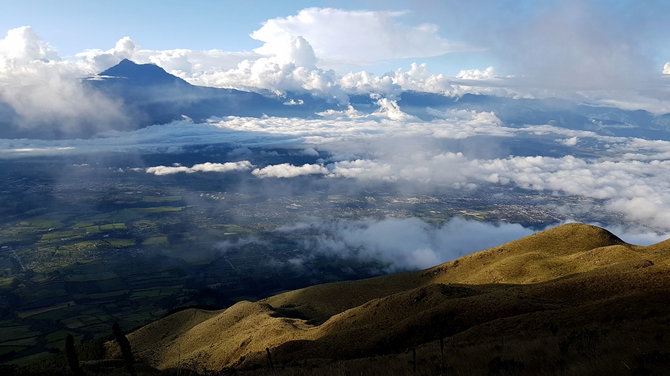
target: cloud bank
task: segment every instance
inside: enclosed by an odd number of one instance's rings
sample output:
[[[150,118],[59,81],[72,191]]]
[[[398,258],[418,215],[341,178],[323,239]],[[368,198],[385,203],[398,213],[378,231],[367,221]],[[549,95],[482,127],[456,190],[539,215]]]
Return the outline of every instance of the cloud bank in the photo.
[[[146,168],[146,173],[160,176],[181,173],[212,172],[222,173],[236,171],[243,171],[250,170],[253,166],[250,162],[245,160],[245,161],[219,163],[208,162],[200,164],[196,164],[190,167],[176,165],[178,166],[157,166]]]
[[[324,166],[315,164],[305,164],[301,166],[297,166],[287,163],[282,163],[284,164],[272,165],[261,168],[253,169],[252,174],[260,178],[290,178],[307,175],[324,174],[328,173],[328,171]]]
[[[379,260],[388,266],[388,271],[412,270],[430,267],[464,255],[495,246],[535,232],[518,224],[493,224],[466,220],[457,217],[439,226],[431,225],[417,218],[388,218],[380,220],[373,220],[301,223],[293,226],[281,228],[276,231],[285,233],[300,232],[308,232],[315,236],[305,237],[303,247],[316,253],[332,255],[343,258],[355,258],[363,260]]]
[[[498,185],[565,195],[583,196],[603,201],[603,208],[628,222],[659,231],[670,231],[670,183],[666,177],[670,164],[670,142],[606,136],[586,131],[577,131],[549,126],[518,128],[505,127],[494,114],[469,111],[444,112],[444,118],[428,122],[413,120],[394,120],[383,116],[352,113],[353,117],[347,117],[347,112],[319,119],[253,118],[232,117],[205,124],[182,122],[146,128],[132,132],[109,133],[107,137],[88,140],[37,141],[33,140],[0,140],[0,155],[11,157],[22,155],[80,153],[106,151],[143,150],[164,152],[179,151],[183,145],[222,143],[273,150],[274,145],[293,148],[299,152],[316,148],[324,160],[317,164],[297,165],[283,163],[255,166],[249,165],[206,164],[191,166],[158,166],[146,172],[153,174],[204,171],[224,171],[234,167],[239,171],[247,171],[259,178],[288,178],[308,175],[325,179],[350,179],[354,182],[392,182],[411,189],[434,190],[472,189],[483,186]],[[517,139],[529,145],[543,145],[530,155],[510,155],[503,145]],[[555,147],[565,148],[563,156],[547,156],[540,153]],[[468,147],[461,151],[449,151],[461,141]],[[576,150],[588,150],[583,156],[569,155]]]
[[[370,219],[350,221],[311,221],[277,229],[279,233],[296,234],[295,238],[302,239],[304,249],[308,251],[304,257],[312,257],[316,254],[323,254],[345,258],[353,258],[361,260],[378,260],[387,265],[387,272],[428,268],[463,256],[503,244],[532,234],[536,231],[514,223],[492,223],[467,220],[461,217],[455,217],[440,225],[430,224],[416,217],[404,218],[389,217],[382,219]],[[649,245],[665,240],[662,235],[642,230],[616,227],[610,230],[624,240],[639,245]],[[299,236],[306,233],[311,236]]]

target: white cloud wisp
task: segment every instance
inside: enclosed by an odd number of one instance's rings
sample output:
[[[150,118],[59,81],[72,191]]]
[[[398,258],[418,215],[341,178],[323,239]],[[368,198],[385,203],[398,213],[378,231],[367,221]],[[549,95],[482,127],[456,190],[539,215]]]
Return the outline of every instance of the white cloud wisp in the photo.
[[[146,168],[146,173],[160,176],[181,173],[212,172],[223,173],[237,171],[247,171],[254,167],[250,162],[245,160],[245,161],[219,163],[208,162],[200,164],[196,164],[190,167],[183,166],[179,165],[175,166],[155,166]]]

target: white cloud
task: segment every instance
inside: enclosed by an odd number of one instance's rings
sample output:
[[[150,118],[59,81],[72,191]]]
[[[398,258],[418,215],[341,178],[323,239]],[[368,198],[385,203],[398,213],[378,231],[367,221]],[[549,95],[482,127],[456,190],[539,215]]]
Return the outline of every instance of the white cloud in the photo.
[[[120,110],[119,106],[102,95],[85,88],[78,80],[82,72],[80,67],[70,62],[62,60],[51,46],[34,33],[29,26],[9,30],[5,38],[0,39],[0,101],[8,104],[18,116],[10,124],[24,130],[32,129],[36,135],[43,137],[58,135],[76,134],[83,129],[94,131],[102,130],[117,125],[125,125],[130,121]]]
[[[665,231],[670,230],[670,184],[666,176],[670,165],[670,142],[603,136],[591,132],[570,130],[545,125],[517,129],[504,127],[494,114],[460,110],[443,113],[444,118],[428,122],[411,120],[392,120],[385,117],[355,115],[352,119],[343,114],[322,119],[258,118],[229,117],[209,124],[194,124],[184,121],[166,125],[150,127],[131,132],[112,132],[101,138],[86,140],[38,141],[34,140],[0,140],[0,156],[9,157],[24,155],[76,153],[103,151],[147,150],[167,152],[180,149],[181,145],[209,143],[227,143],[249,148],[280,146],[304,150],[307,146],[318,149],[321,156],[331,155],[325,163],[304,165],[278,164],[252,170],[257,177],[288,177],[314,175],[332,178],[395,182],[412,188],[431,189],[465,189],[492,184],[502,184],[526,189],[555,192],[559,195],[576,195],[602,200],[604,209],[644,226]],[[594,148],[590,151],[599,157],[580,158],[572,156],[556,157],[541,156],[475,157],[471,154],[451,151],[440,140],[462,140],[481,135],[500,137],[520,136],[527,140],[536,140],[550,144],[556,139],[569,140],[576,138],[580,145]],[[183,172],[207,169],[198,167],[166,166],[163,171]],[[497,147],[498,141],[472,145],[479,148]]]
[[[34,61],[38,61],[47,62],[55,60],[59,60],[56,50],[34,33],[31,27],[27,26],[23,26],[8,31],[6,37],[0,40],[0,71],[5,72],[16,69],[21,70],[28,64]]]
[[[567,146],[576,146],[579,140],[580,139],[576,136],[565,139],[559,141],[559,142]]]
[[[382,95],[391,99],[397,99],[402,91],[417,91],[443,94],[449,96],[460,96],[466,94],[484,94],[508,97],[518,97],[531,96],[528,92],[511,87],[504,87],[494,72],[493,67],[489,67],[485,71],[473,70],[461,71],[458,77],[451,77],[440,74],[434,74],[430,71],[425,63],[411,63],[409,69],[406,70],[399,68],[389,73],[380,76],[364,71],[350,72],[339,77],[337,83],[346,94],[366,94],[373,93]]]
[[[605,208],[613,212],[623,213],[627,220],[666,231],[670,229],[670,184],[664,174],[670,166],[670,160],[661,161],[657,160],[646,162],[634,160],[613,161],[605,160],[588,161],[570,156],[555,158],[539,156],[525,157],[512,157],[501,159],[468,159],[462,153],[447,153],[433,154],[428,153],[409,159],[399,157],[380,160],[360,160],[336,162],[329,176],[360,179],[418,183],[424,185],[466,188],[484,184],[512,184],[520,188],[542,191],[550,191],[604,200]]]
[[[174,166],[157,166],[146,168],[145,173],[152,174],[159,176],[180,173],[211,172],[215,172],[222,173],[236,171],[243,171],[250,170],[254,166],[248,161],[240,161],[236,162],[215,163],[209,162],[200,164],[196,164],[191,167],[182,166],[178,165]]]
[[[298,155],[302,155],[314,157],[318,157],[319,156],[319,152],[316,149],[312,148],[306,148],[297,153]]]
[[[410,26],[400,23],[398,19],[406,13],[402,12],[345,10],[328,8],[309,8],[299,11],[297,15],[271,19],[265,22],[262,27],[251,34],[252,38],[262,41],[264,45],[255,51],[261,54],[276,56],[290,38],[301,37],[308,41],[319,59],[352,63],[363,63],[390,59],[437,56],[460,49],[456,45],[439,36],[437,26],[429,24]]]
[[[633,226],[631,227],[625,227],[618,225],[616,226],[607,226],[608,230],[623,240],[631,244],[646,246],[658,243],[668,239],[668,234],[660,234],[647,229]],[[594,225],[602,227],[599,223]]]
[[[494,68],[491,65],[484,70],[473,69],[467,70],[462,70],[457,74],[457,78],[469,80],[487,80],[495,78]]]
[[[576,131],[544,125],[517,129],[504,127],[494,114],[460,110],[443,113],[444,118],[429,122],[415,121],[395,121],[382,118],[334,116],[319,120],[269,118],[265,119],[249,119],[233,118],[217,123],[221,128],[295,137],[333,155],[334,161],[326,166],[328,177],[401,182],[407,182],[426,187],[465,188],[488,184],[507,184],[533,190],[544,190],[605,200],[605,208],[613,212],[623,213],[634,222],[661,229],[670,229],[670,218],[666,213],[670,212],[670,184],[665,177],[665,169],[670,167],[670,142],[603,136],[587,131]],[[463,139],[477,135],[540,137],[549,142],[558,135],[569,146],[582,142],[602,144],[601,157],[588,159],[574,157],[512,156],[506,158],[476,159],[457,152],[448,152],[432,142],[423,143],[419,141],[423,136],[430,140],[443,138]]]
[[[368,160],[357,159],[352,161],[342,161],[334,163],[329,177],[351,178],[377,180],[397,181],[398,177],[394,174],[393,167],[389,164]]]
[[[408,114],[402,111],[396,101],[391,100],[387,98],[381,98],[376,102],[379,108],[373,115],[378,116],[383,116],[393,120],[399,121],[403,121],[416,120],[414,116]]]
[[[300,35],[283,35],[278,37],[278,40],[273,40],[268,42],[262,47],[255,50],[255,52],[265,56],[273,57],[278,64],[294,64],[298,66],[310,68],[315,67],[317,58],[312,47],[308,41]]]
[[[305,164],[301,166],[297,166],[287,163],[284,163],[276,165],[271,165],[261,168],[257,168],[252,171],[252,174],[260,178],[290,178],[307,175],[319,175],[327,174],[328,170],[324,166],[316,164]]]
[[[75,55],[79,58],[82,59],[86,69],[91,75],[99,73],[117,64],[124,59],[129,59],[133,57],[137,51],[137,47],[130,37],[126,36],[117,41],[114,47],[108,50],[93,49],[84,51]]]
[[[670,75],[670,62],[666,62],[664,65],[662,73],[668,75]]]
[[[387,218],[380,220],[372,220],[300,223],[296,225],[278,229],[279,232],[308,231],[316,232],[317,236],[303,237],[305,249],[318,253],[325,253],[344,258],[352,257],[365,260],[374,259],[387,263],[391,271],[426,268],[471,253],[498,245],[534,233],[518,224],[494,224],[470,221],[458,217],[438,226],[431,225],[418,218]]]
[[[429,30],[421,27],[412,28],[398,24],[394,21],[400,15],[386,12],[351,12],[332,9],[311,8],[301,12],[287,24],[279,19],[269,20],[257,33],[269,38],[259,52],[228,52],[219,50],[197,51],[185,49],[163,50],[140,49],[130,37],[124,37],[118,40],[114,47],[107,49],[92,49],[76,54],[75,59],[61,60],[54,49],[34,34],[29,26],[12,30],[0,47],[5,53],[0,53],[0,67],[16,69],[34,61],[48,62],[53,69],[58,68],[59,77],[77,78],[96,74],[116,64],[125,57],[140,63],[153,63],[193,84],[256,91],[269,91],[281,94],[288,91],[311,94],[343,104],[348,103],[348,94],[377,93],[395,99],[403,84],[410,90],[423,89],[427,91],[450,92],[455,91],[444,77],[432,77],[424,65],[413,64],[408,72],[398,70],[391,75],[379,77],[367,72],[360,72],[344,75],[316,66],[322,57],[315,53],[308,37],[279,30],[276,36],[270,36],[271,25],[287,25],[306,16],[320,18],[335,16],[332,22],[322,24],[323,30],[314,33],[326,39],[326,28],[336,26],[338,22],[352,22],[356,20],[376,19],[375,23],[367,25],[381,33],[376,38],[389,39],[383,33],[396,33],[414,30],[417,35],[429,36]],[[359,36],[349,40],[363,43],[372,43]],[[357,53],[348,46],[347,53]],[[404,53],[412,50],[398,47]],[[336,30],[350,30],[346,27]],[[360,34],[372,38],[370,34]]]
[[[324,254],[344,259],[356,259],[364,261],[376,260],[386,264],[385,271],[394,272],[426,268],[476,252],[500,245],[532,234],[538,231],[515,223],[494,223],[469,220],[459,217],[455,217],[440,225],[430,224],[417,217],[399,218],[388,217],[381,219],[341,220],[331,221],[316,218],[302,221],[293,225],[277,228],[276,232],[302,241],[300,245],[304,250],[300,256],[284,261],[293,267],[301,267],[306,261]],[[612,226],[608,229],[622,239],[633,244],[644,245],[652,244],[665,240],[663,235],[641,228],[616,226]],[[238,244],[254,243],[264,245],[269,245],[258,239],[252,237],[239,239]],[[221,244],[224,250],[232,245],[226,242]]]
[[[224,129],[249,132],[268,135],[300,137],[304,142],[322,144],[332,142],[352,142],[384,136],[392,137],[411,136],[419,136],[459,139],[480,135],[511,136],[517,129],[504,127],[501,121],[493,113],[462,110],[451,110],[444,112],[434,112],[441,118],[431,121],[422,121],[401,112],[393,102],[385,99],[381,103],[384,109],[369,115],[364,115],[351,108],[342,112],[330,111],[321,114],[324,119],[304,119],[271,117],[258,119],[250,118],[231,117],[212,123]]]

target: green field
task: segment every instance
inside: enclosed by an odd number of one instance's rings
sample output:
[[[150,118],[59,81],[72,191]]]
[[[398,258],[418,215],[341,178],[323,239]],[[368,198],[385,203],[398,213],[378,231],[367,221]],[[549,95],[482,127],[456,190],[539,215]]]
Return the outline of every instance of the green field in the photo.
[[[154,236],[143,240],[142,243],[143,246],[160,246],[169,244],[167,236]]]
[[[167,311],[161,307],[164,299],[181,294],[183,290],[183,272],[176,276],[153,264],[143,262],[136,267],[128,264],[128,253],[138,246],[150,248],[170,245],[168,235],[161,230],[162,223],[171,220],[171,215],[184,215],[188,209],[181,204],[183,195],[147,195],[136,197],[124,195],[113,201],[117,203],[124,202],[126,207],[91,214],[73,212],[72,217],[62,213],[57,217],[37,217],[8,223],[0,227],[0,245],[11,244],[0,252],[0,294],[5,294],[11,305],[0,306],[3,310],[0,323],[0,362],[6,355],[12,359],[21,358],[25,361],[43,357],[49,347],[61,348],[64,337],[69,333],[82,338],[91,338],[108,333],[113,322],[117,321],[128,328],[146,323]]]

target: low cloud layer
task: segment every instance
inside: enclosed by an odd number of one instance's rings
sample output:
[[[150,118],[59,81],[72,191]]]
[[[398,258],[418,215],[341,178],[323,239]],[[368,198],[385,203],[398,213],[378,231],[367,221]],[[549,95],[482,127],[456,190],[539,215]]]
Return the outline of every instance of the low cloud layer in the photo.
[[[248,161],[240,161],[238,162],[234,162],[216,163],[208,162],[200,164],[196,164],[190,167],[183,166],[179,165],[175,166],[156,166],[147,168],[145,173],[153,174],[158,176],[175,174],[180,173],[212,172],[223,173],[228,172],[249,170],[254,166]]]
[[[426,189],[466,189],[492,184],[587,197],[604,200],[605,209],[624,216],[628,221],[666,231],[670,230],[670,186],[665,173],[670,166],[670,142],[606,136],[602,136],[586,131],[576,131],[548,126],[517,128],[504,127],[493,114],[461,111],[445,114],[445,118],[429,122],[418,122],[354,116],[348,119],[307,120],[272,118],[254,120],[234,118],[216,123],[219,128],[250,131],[299,139],[331,154],[331,159],[319,165],[296,166],[288,164],[260,166],[254,174],[259,177],[287,177],[308,174],[317,174],[329,178],[344,178],[365,181],[381,181],[409,184]],[[479,136],[507,138],[521,137],[531,142],[542,142],[549,146],[571,148],[586,144],[597,157],[555,156],[538,155],[497,157],[476,157],[492,153],[501,141],[474,143],[469,153],[447,151],[440,145],[440,140],[465,140]]]
[[[271,165],[261,168],[253,169],[252,174],[260,178],[291,178],[304,175],[325,174],[329,172],[323,165],[309,164],[305,164],[301,166],[297,166],[287,163],[282,163],[284,164]]]
[[[293,226],[277,229],[283,233],[296,233],[297,238],[301,238],[298,234],[307,232],[313,236],[304,237],[303,247],[313,253],[364,260],[378,260],[389,266],[387,271],[412,270],[426,268],[469,254],[496,246],[530,235],[537,231],[512,223],[492,223],[467,220],[460,217],[456,217],[441,225],[432,225],[418,218],[387,218],[379,220],[340,221],[330,222],[316,221],[299,223]],[[633,244],[644,245],[653,244],[666,239],[663,236],[642,230],[619,228],[611,228],[615,235]],[[304,257],[310,257],[309,253]]]
[[[530,235],[533,231],[518,224],[493,224],[466,220],[461,218],[455,218],[440,226],[431,225],[417,218],[387,218],[382,220],[347,221],[303,223],[277,230],[286,233],[307,231],[316,235],[304,240],[305,249],[318,253],[333,255],[338,257],[379,260],[388,265],[390,271],[425,268],[525,236]]]
[[[316,148],[329,158],[316,164],[296,165],[285,162],[255,166],[236,166],[241,170],[248,170],[259,178],[279,177],[284,178],[308,175],[326,179],[336,178],[356,181],[391,182],[422,190],[467,189],[489,185],[498,185],[587,197],[603,200],[605,209],[624,218],[629,222],[664,231],[670,230],[670,184],[666,176],[670,161],[670,142],[597,135],[593,132],[569,130],[550,126],[535,126],[523,128],[507,128],[492,114],[466,111],[444,113],[444,118],[428,122],[412,120],[394,120],[386,117],[342,114],[321,119],[253,118],[229,118],[208,124],[194,124],[179,122],[164,126],[155,126],[128,133],[119,132],[100,139],[69,141],[0,140],[0,155],[11,157],[22,155],[76,153],[110,150],[115,151],[132,149],[167,152],[180,150],[182,145],[220,142],[267,148],[277,145],[292,145],[297,150]],[[544,149],[566,148],[563,156],[546,156],[536,150],[530,155],[508,155],[504,140],[521,138],[529,145],[540,142]],[[164,166],[151,173],[170,173],[194,171],[201,167]],[[452,151],[442,142],[467,141],[469,146],[463,151]],[[571,149],[590,151],[583,157],[571,155]]]

